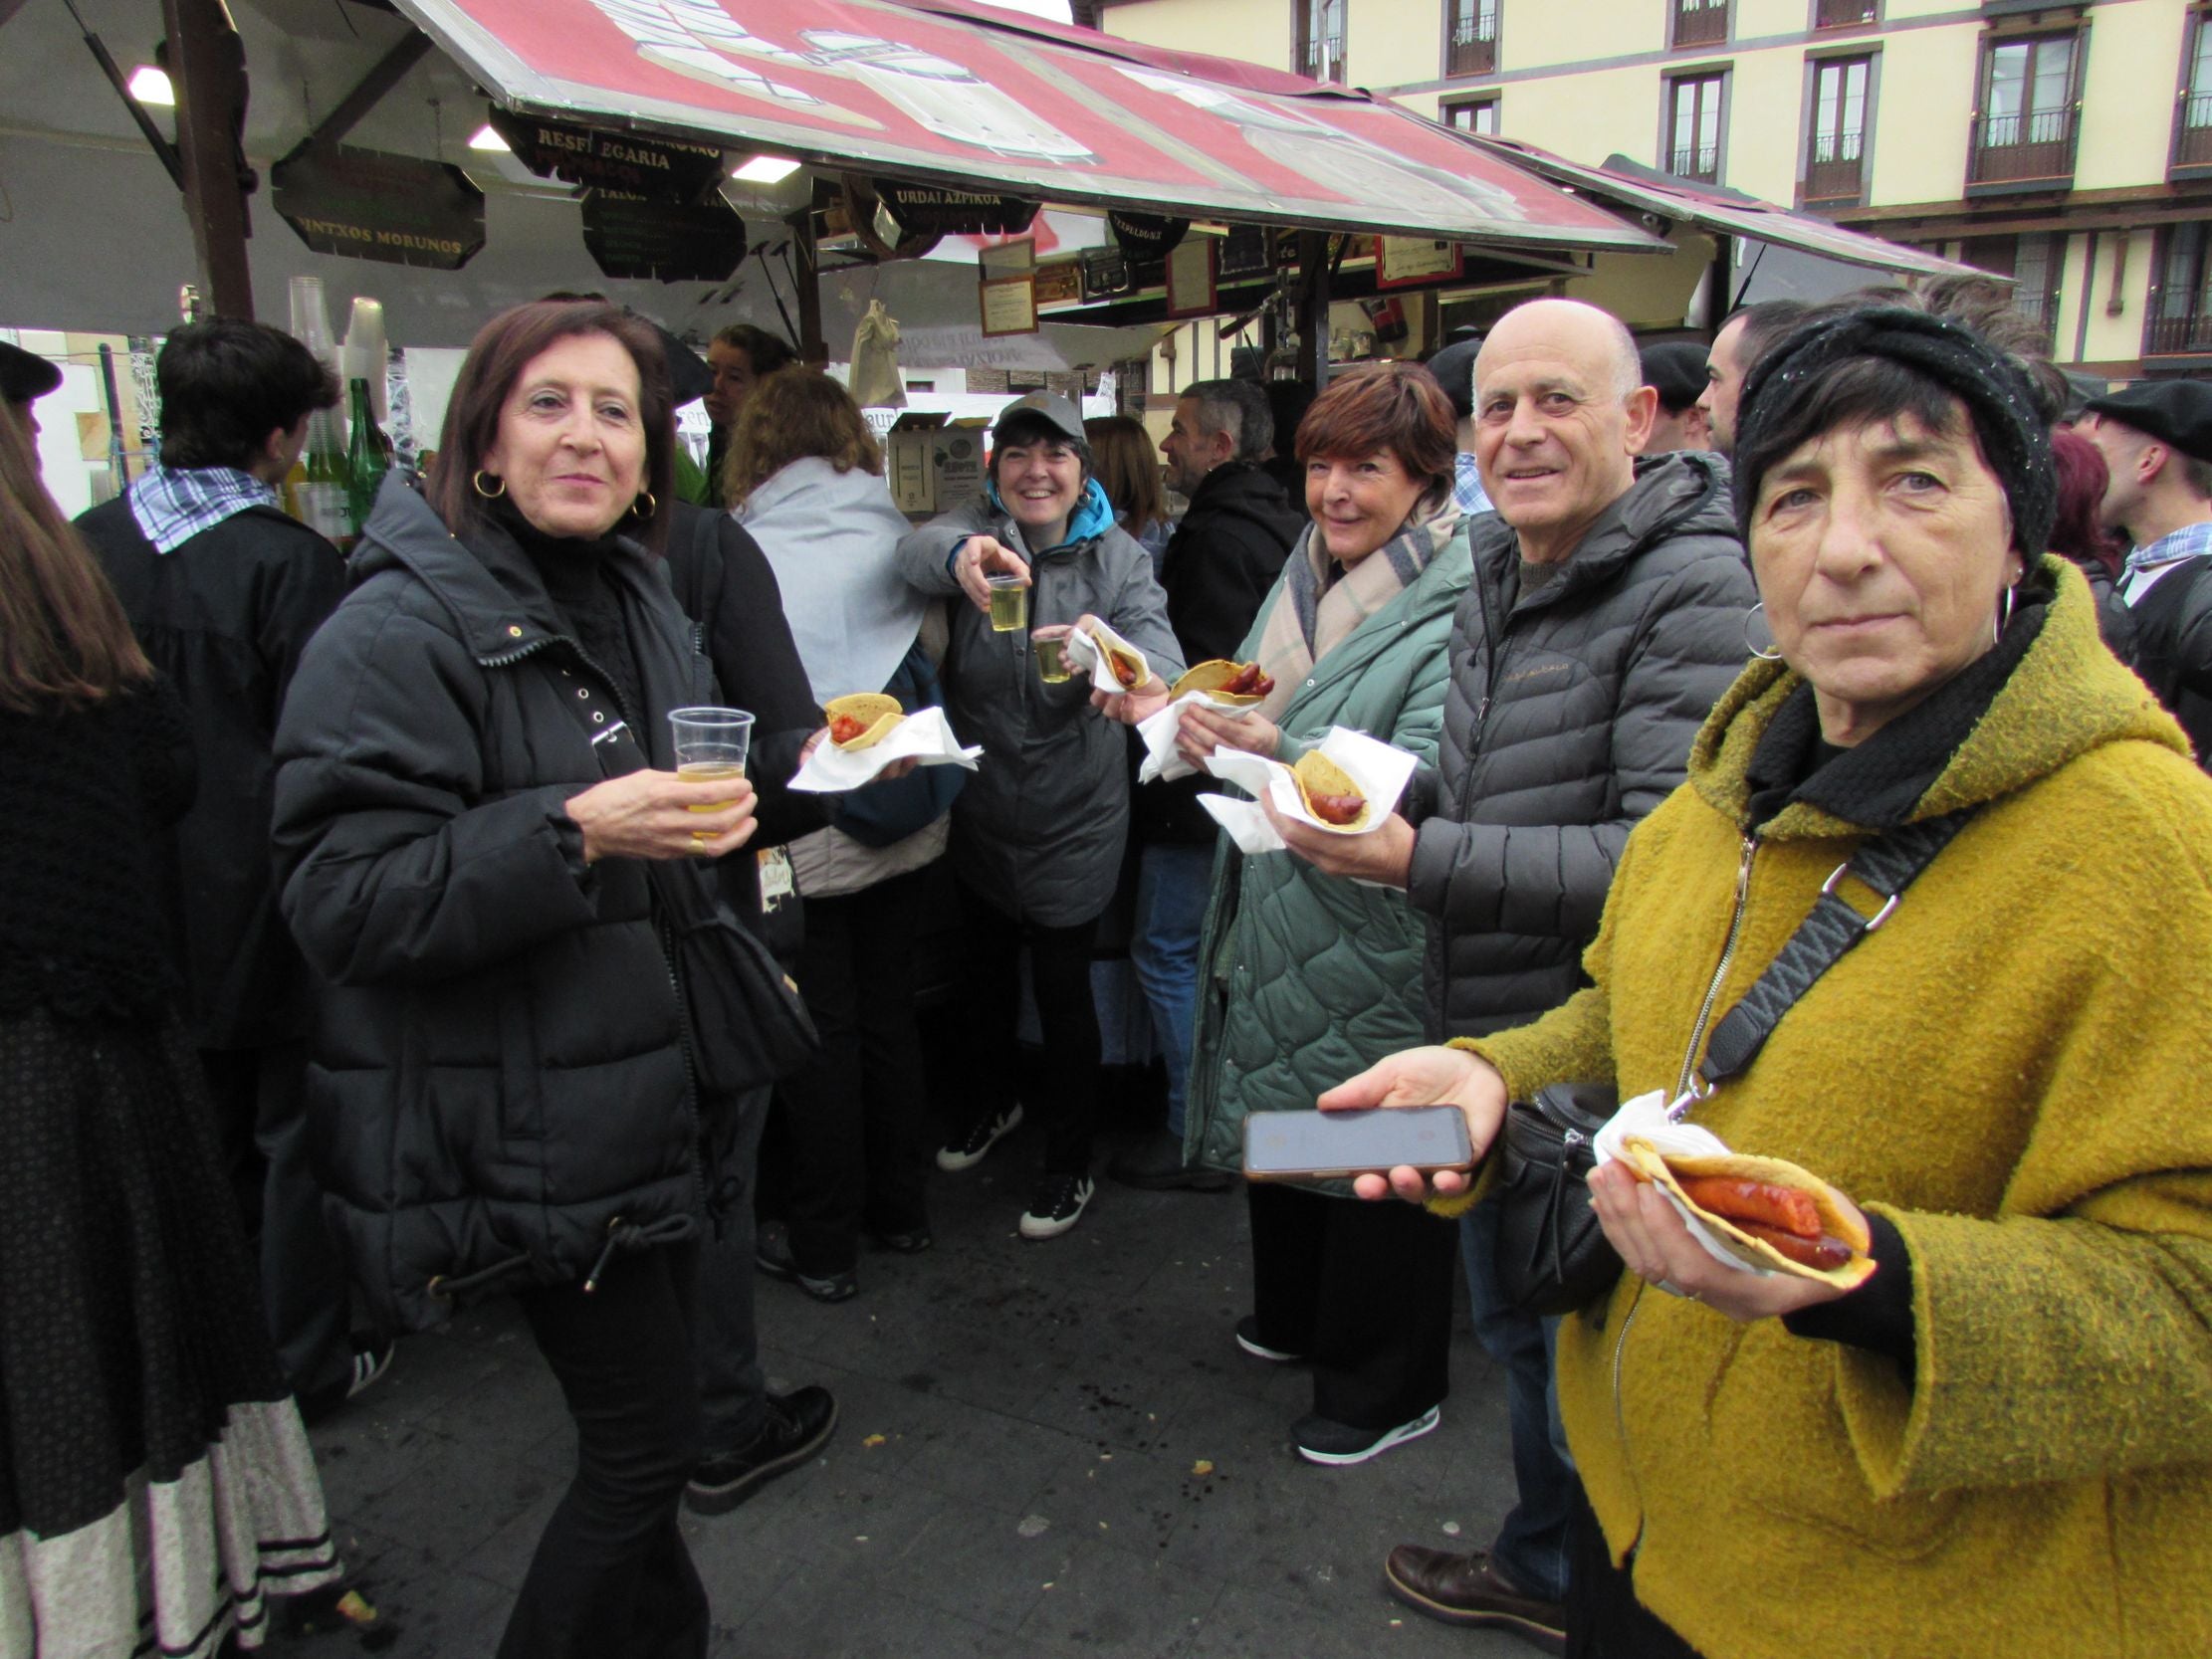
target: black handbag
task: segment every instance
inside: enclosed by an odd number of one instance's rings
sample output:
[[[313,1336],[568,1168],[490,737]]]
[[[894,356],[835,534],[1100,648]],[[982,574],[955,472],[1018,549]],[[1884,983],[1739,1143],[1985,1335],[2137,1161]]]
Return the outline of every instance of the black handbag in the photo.
[[[1510,1104],[1501,1130],[1499,1184],[1491,1200],[1501,1204],[1493,1266],[1501,1296],[1516,1313],[1530,1316],[1560,1316],[1590,1307],[1611,1289],[1623,1266],[1591,1209],[1586,1177],[1596,1162],[1591,1141],[1618,1105],[1611,1089],[1561,1085],[1541,1090],[1535,1102]],[[1906,888],[1958,832],[1976,808],[1968,807],[1951,814],[1903,826],[1869,839],[1829,877],[1811,910],[1755,983],[1716,1025],[1687,1095],[1671,1110],[1675,1116],[1749,1067],[1777,1023],[1824,972],[1892,914]],[[1849,875],[1881,901],[1873,917],[1864,916],[1835,891]]]
[[[741,924],[731,910],[692,867],[651,864],[648,869],[676,959],[674,963],[687,1005],[696,1080],[704,1095],[726,1100],[771,1085],[799,1070],[821,1050],[820,1038],[795,982],[784,973],[768,946]]]
[[[1596,1302],[1618,1278],[1622,1264],[1591,1210],[1586,1178],[1596,1162],[1592,1140],[1618,1108],[1617,1092],[1603,1085],[1556,1085],[1541,1091],[1533,1101],[1510,1104],[1501,1130],[1498,1230],[1493,1262],[1498,1291],[1513,1313],[1530,1317],[1562,1316]]]

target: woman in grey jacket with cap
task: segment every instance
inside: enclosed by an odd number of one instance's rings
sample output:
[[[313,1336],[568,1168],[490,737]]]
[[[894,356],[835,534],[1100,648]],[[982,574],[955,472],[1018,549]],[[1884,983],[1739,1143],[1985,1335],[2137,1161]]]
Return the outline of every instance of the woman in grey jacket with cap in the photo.
[[[1014,1086],[1017,957],[1026,944],[1043,1040],[1046,1099],[1033,1101],[1048,1129],[1043,1169],[1019,1226],[1023,1238],[1052,1238],[1074,1225],[1093,1191],[1089,1171],[1101,1046],[1088,975],[1095,929],[1119,878],[1129,815],[1126,733],[1092,708],[1092,688],[1080,677],[1049,685],[1038,676],[1028,628],[998,633],[990,627],[988,576],[1007,573],[1027,578],[1030,628],[1050,633],[1101,619],[1143,651],[1156,678],[1171,682],[1184,668],[1148,553],[1120,527],[1093,472],[1080,416],[1068,399],[1039,392],[1008,405],[994,428],[987,484],[982,497],[907,534],[898,551],[906,578],[925,593],[966,595],[971,603],[956,606],[943,676],[948,715],[961,739],[985,746],[985,763],[955,804],[950,858],[961,889],[980,1040],[972,1122],[938,1152],[938,1166],[953,1172],[973,1166],[1022,1118]]]

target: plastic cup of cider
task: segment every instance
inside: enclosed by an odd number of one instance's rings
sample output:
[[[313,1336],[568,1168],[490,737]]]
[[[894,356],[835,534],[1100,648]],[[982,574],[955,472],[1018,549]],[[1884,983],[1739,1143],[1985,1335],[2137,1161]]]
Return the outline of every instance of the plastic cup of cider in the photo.
[[[1033,645],[1040,680],[1046,684],[1064,683],[1071,678],[1072,669],[1067,654],[1067,631],[1063,629],[1055,632],[1039,632],[1032,635]]]
[[[744,777],[754,720],[750,712],[716,707],[691,707],[672,711],[669,716],[678,775],[687,781]],[[723,810],[729,802],[692,804],[690,811],[703,813]],[[695,832],[695,839],[708,839],[704,834]]]
[[[990,617],[992,630],[998,632],[1016,632],[1026,628],[1028,578],[1017,573],[989,574],[986,579],[990,592]]]

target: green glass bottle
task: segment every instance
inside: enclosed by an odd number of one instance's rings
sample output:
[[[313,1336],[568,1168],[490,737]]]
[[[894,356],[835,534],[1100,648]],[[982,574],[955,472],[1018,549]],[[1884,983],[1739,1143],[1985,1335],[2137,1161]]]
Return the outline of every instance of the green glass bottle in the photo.
[[[319,410],[311,415],[302,477],[293,493],[301,519],[343,551],[349,550],[351,538],[347,510],[349,473],[335,410]]]
[[[369,517],[389,467],[389,447],[376,427],[366,378],[354,377],[349,383],[350,438],[347,455],[347,517],[349,535],[357,538]]]

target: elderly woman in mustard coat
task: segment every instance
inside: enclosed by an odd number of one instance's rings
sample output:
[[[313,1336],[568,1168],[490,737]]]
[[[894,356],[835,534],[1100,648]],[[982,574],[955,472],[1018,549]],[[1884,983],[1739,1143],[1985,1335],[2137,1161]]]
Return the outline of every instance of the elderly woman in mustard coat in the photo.
[[[1570,1653],[1779,1659],[1818,1653],[2183,1659],[2212,1652],[2212,1041],[2201,990],[2212,945],[2212,794],[2175,725],[2100,644],[2089,589],[2073,567],[2042,552],[2054,499],[2048,445],[2009,362],[1973,334],[1912,311],[1874,309],[1823,321],[1784,342],[1753,372],[1739,420],[1737,503],[1779,656],[1748,666],[1696,739],[1687,782],[1632,836],[1587,965],[1594,984],[1542,1021],[1471,1045],[1399,1054],[1324,1099],[1325,1106],[1452,1100],[1487,1146],[1507,1102],[1554,1081],[1596,1077],[1673,1097],[1698,1076],[1712,1028],[1784,946],[1828,879],[1872,833],[1974,808],[1885,921],[1790,1006],[1749,1068],[1702,1094],[1687,1115],[1738,1150],[1794,1160],[1848,1193],[1870,1229],[1875,1272],[1859,1287],[1736,1272],[1704,1253],[1657,1190],[1608,1163],[1591,1178],[1592,1203],[1625,1268],[1610,1295],[1564,1324],[1558,1350],[1562,1412],[1590,1504],[1569,1595]],[[1482,1176],[1362,1175],[1362,1192],[1458,1201]],[[1470,1563],[1404,1546],[1387,1572],[1409,1600]]]

